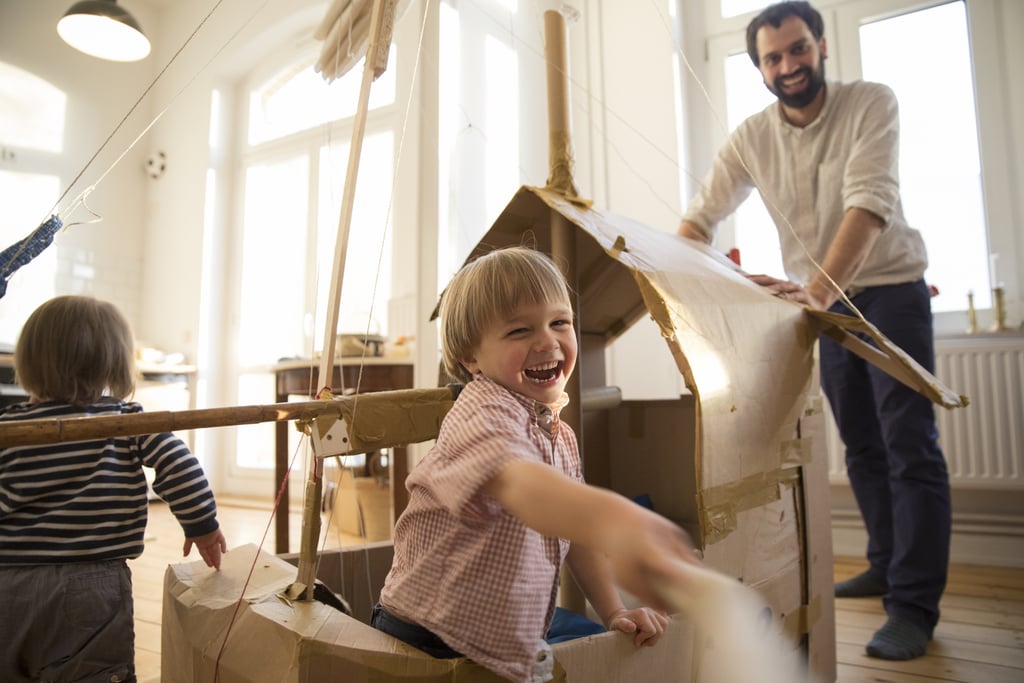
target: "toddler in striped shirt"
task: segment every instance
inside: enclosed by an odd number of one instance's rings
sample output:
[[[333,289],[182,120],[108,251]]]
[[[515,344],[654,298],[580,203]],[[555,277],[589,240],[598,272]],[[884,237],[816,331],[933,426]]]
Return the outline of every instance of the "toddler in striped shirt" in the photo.
[[[218,569],[227,544],[217,522],[215,500],[199,463],[180,438],[168,433],[32,446],[0,447],[0,613],[0,679],[6,683],[67,680],[134,681],[134,631],[131,577],[127,562],[143,552],[149,490],[142,466],[155,470],[154,491],[166,501],[184,531],[184,555],[195,545],[207,565]],[[134,393],[136,375],[134,339],[127,321],[114,305],[85,296],[61,296],[45,302],[28,317],[15,348],[16,381],[30,394],[30,401],[0,410],[0,422],[141,413],[141,405],[125,400]]]

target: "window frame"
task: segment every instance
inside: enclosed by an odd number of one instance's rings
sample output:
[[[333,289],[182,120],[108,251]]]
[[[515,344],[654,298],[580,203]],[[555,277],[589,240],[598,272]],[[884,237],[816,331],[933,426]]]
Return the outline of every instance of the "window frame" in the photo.
[[[1011,184],[1015,178],[1013,148],[1005,142],[1014,138],[1002,90],[1007,78],[1007,71],[1000,58],[1000,40],[988,39],[1000,35],[998,12],[993,2],[969,2],[965,0],[842,0],[815,4],[825,20],[825,36],[830,52],[830,77],[845,81],[861,78],[859,28],[864,23],[956,2],[964,2],[966,7],[974,84],[982,183],[982,203],[986,236],[990,252],[999,254],[999,277],[1010,295],[1019,289],[1020,254],[1013,228],[1015,211]],[[719,0],[704,0],[706,80],[709,95],[716,111],[725,112],[724,56],[745,50],[745,28],[756,12],[723,18],[719,14]],[[960,308],[934,315],[936,337],[964,333],[967,302],[965,298]],[[706,136],[709,147],[694,152],[691,157],[699,166],[698,176],[702,177],[727,134],[716,122],[710,135]],[[731,217],[719,227],[719,245],[732,244],[735,237],[734,221]],[[979,78],[979,74],[992,75],[987,78]],[[696,106],[709,106],[705,101]]]
[[[289,59],[300,59],[310,50],[308,44],[291,45],[291,53],[282,58],[282,50],[267,50],[265,58],[239,77],[228,93],[233,103],[225,109],[236,111],[238,124],[233,132],[231,144],[235,180],[231,192],[232,212],[225,252],[228,262],[225,291],[226,311],[239,311],[242,298],[242,242],[245,233],[246,169],[252,165],[302,154],[308,165],[307,211],[305,230],[302,235],[294,234],[289,238],[305,240],[306,272],[317,272],[317,233],[320,214],[320,176],[332,170],[321,167],[321,150],[326,146],[350,142],[356,118],[354,114],[255,144],[249,143],[250,95],[281,69],[281,64]],[[274,467],[253,467],[238,463],[238,428],[225,431],[219,438],[219,448],[232,456],[223,467],[224,477],[221,485],[227,495],[264,496],[274,473]],[[220,375],[220,396],[230,404],[239,405],[238,384],[242,374],[255,375],[265,372],[273,384],[272,363],[242,366],[230,351],[238,345],[241,323],[236,313],[222,322],[215,353],[229,366]],[[396,75],[395,100],[390,104],[371,109],[366,117],[364,137],[390,132],[394,139],[392,165],[397,163],[397,144],[401,131],[401,105],[407,76],[400,71]],[[319,273],[319,278],[306,277],[302,315],[315,315],[318,288],[329,287],[331,273]],[[290,481],[290,494],[301,498],[304,475],[305,459],[300,457]],[[322,340],[323,329],[314,329],[304,333],[303,346],[311,351]],[[390,258],[393,266],[397,261],[395,253],[397,240],[392,233]],[[298,434],[289,430],[290,454],[298,442]],[[267,449],[273,454],[275,440],[272,434],[265,439]],[[386,319],[389,311],[375,311],[374,316]],[[399,61],[389,63],[389,69],[399,69]],[[265,402],[270,402],[274,396],[269,391]],[[392,215],[389,221],[393,226],[396,218]],[[361,72],[361,64],[353,71]]]

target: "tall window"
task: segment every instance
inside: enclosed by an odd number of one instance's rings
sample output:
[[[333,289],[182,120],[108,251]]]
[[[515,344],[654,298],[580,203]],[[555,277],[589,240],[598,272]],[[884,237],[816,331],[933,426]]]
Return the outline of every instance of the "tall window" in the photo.
[[[256,70],[241,95],[248,104],[248,126],[241,133],[242,190],[241,217],[234,248],[237,261],[233,309],[236,313],[228,356],[236,363],[232,400],[239,405],[266,403],[274,398],[275,389],[270,367],[283,358],[315,358],[322,350],[333,259],[362,64],[329,85],[312,69],[317,53],[307,50],[282,67],[280,53],[273,54],[271,70]],[[388,217],[393,179],[397,119],[394,112],[396,56],[393,49],[388,70],[371,86],[370,113],[362,149],[336,332],[386,333],[391,259]],[[233,474],[262,479],[256,472],[273,467],[274,423],[268,423],[238,428]]]
[[[909,223],[923,233],[929,256],[928,280],[939,288],[940,295],[933,300],[933,311],[963,310],[969,290],[974,293],[976,306],[990,307],[989,266],[975,107],[974,84],[965,7],[963,1],[951,3],[865,24],[859,30],[863,78],[888,84],[899,98],[901,139],[900,174],[904,209]],[[914,50],[892,50],[906,36],[914,36]],[[935,58],[941,54],[942,68],[935,68]]]
[[[843,12],[825,12],[826,30],[840,32],[842,52],[829,37],[829,57],[826,64],[829,77],[850,80],[858,78],[885,83],[895,91],[900,107],[900,173],[903,207],[909,224],[922,232],[930,256],[926,278],[941,292],[932,302],[933,312],[964,311],[969,291],[974,293],[976,307],[990,306],[989,267],[971,56],[964,2],[956,1],[924,9],[868,20],[877,4],[841,3]],[[735,214],[732,233],[724,230],[721,237],[735,241],[718,245],[722,248],[739,247],[744,268],[751,272],[782,273],[776,230],[756,193]],[[747,56],[742,36],[731,37],[724,58],[724,89],[729,130],[774,100]],[[913,49],[894,49],[913,35]],[[827,23],[836,16],[836,28]],[[844,45],[851,40],[857,49]],[[935,66],[941,54],[941,69]]]
[[[470,3],[446,0],[440,4],[439,110],[439,225],[438,262],[439,286],[443,287],[523,183],[542,185],[546,176],[546,157],[531,153],[546,150],[547,133],[545,111],[542,14],[535,5],[511,0],[482,0]]]
[[[747,272],[781,275],[783,271],[781,253],[778,237],[764,203],[756,192],[750,195],[737,211],[735,219],[735,244],[739,248],[742,265]],[[728,129],[733,130],[747,117],[769,105],[775,98],[764,86],[760,73],[753,65],[746,52],[728,56],[726,63],[726,117]]]
[[[0,101],[6,106],[0,107],[0,197],[18,201],[5,201],[0,216],[0,251],[26,237],[46,218],[45,211],[55,203],[61,190],[58,170],[63,144],[67,96],[64,92],[32,74],[0,61]],[[56,294],[57,248],[53,246],[19,269],[9,281],[0,308],[0,347],[12,347],[27,316],[40,304]]]

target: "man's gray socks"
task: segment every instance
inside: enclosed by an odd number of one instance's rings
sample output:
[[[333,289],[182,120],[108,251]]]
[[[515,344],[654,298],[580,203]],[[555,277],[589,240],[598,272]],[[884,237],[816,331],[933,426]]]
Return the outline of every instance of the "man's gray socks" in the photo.
[[[890,617],[866,645],[866,653],[872,657],[889,660],[909,660],[925,655],[929,636],[910,621],[897,617]]]
[[[835,597],[842,598],[876,597],[885,595],[888,591],[888,585],[885,579],[879,579],[866,571],[845,581],[835,584]]]

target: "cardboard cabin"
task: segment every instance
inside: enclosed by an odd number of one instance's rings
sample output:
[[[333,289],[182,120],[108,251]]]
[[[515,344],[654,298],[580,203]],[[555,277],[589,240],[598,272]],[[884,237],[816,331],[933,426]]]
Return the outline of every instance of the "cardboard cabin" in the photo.
[[[526,242],[555,256],[570,272],[581,339],[574,404],[586,480],[630,496],[648,495],[656,511],[685,527],[703,552],[705,564],[760,591],[775,621],[805,653],[810,669],[820,681],[835,681],[835,640],[831,538],[822,403],[812,380],[815,338],[820,328],[946,406],[959,401],[870,327],[854,319],[811,311],[774,297],[739,274],[729,261],[714,251],[544,189],[522,187],[473,253]],[[317,577],[352,603],[355,619],[317,601],[295,603],[282,595],[295,578],[294,558],[277,558],[248,546],[228,552],[222,572],[213,572],[200,562],[172,565],[166,573],[163,613],[162,670],[165,683],[204,681],[242,681],[411,681],[437,683],[498,681],[495,675],[465,659],[436,660],[366,624],[392,558],[388,542],[324,553]],[[675,617],[661,644],[636,651],[626,635],[611,632],[554,645],[556,680],[583,683],[647,681],[715,681],[714,647],[682,617]],[[656,362],[681,373],[690,392],[676,399],[653,401],[587,401],[587,396],[608,394],[604,374],[604,348],[644,315],[653,317],[666,341],[668,359]],[[350,433],[401,444],[409,426],[392,412],[386,422],[348,425]],[[563,584],[563,605],[582,611],[568,586]],[[881,351],[860,343],[851,331],[874,337]],[[236,616],[236,605],[251,569],[252,573]]]

